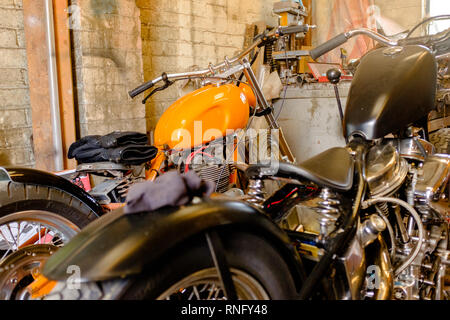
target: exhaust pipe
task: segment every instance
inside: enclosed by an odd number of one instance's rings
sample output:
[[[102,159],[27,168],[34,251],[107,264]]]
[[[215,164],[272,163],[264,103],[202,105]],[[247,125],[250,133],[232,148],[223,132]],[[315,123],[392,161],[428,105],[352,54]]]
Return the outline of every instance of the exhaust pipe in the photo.
[[[378,275],[378,285],[375,291],[374,299],[379,300],[390,300],[392,296],[394,284],[394,271],[391,263],[390,256],[388,249],[385,242],[381,236],[378,236],[377,240],[372,244],[374,253],[376,252],[375,256],[374,265],[378,266],[380,271]]]

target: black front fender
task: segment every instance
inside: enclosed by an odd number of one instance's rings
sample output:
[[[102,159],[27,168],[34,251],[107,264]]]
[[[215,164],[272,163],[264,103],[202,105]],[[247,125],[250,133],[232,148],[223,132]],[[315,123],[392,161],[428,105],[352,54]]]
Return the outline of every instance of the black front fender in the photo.
[[[46,263],[43,270],[43,275],[52,280],[64,281],[71,275],[67,273],[69,266],[74,265],[80,267],[81,281],[101,281],[140,273],[148,265],[155,263],[164,253],[180,244],[185,240],[193,236],[215,227],[229,225],[238,226],[247,232],[253,232],[262,236],[278,249],[290,266],[292,275],[298,284],[302,282],[304,274],[300,258],[293,246],[289,242],[289,238],[281,229],[257,210],[241,202],[209,200],[198,204],[194,204],[179,208],[166,208],[152,212],[147,212],[132,214],[124,214],[118,211],[106,215],[95,221],[72,239],[67,245],[57,251]]]
[[[50,187],[61,190],[73,196],[85,204],[98,215],[103,215],[103,209],[94,198],[81,188],[75,185],[66,179],[48,172],[29,168],[6,168],[0,167],[0,181],[10,180],[14,182],[28,184],[38,185]]]

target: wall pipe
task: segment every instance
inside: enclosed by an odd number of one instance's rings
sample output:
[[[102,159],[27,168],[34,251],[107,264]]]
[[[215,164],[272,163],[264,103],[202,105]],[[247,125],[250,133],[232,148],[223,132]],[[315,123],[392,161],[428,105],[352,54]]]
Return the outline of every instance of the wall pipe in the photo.
[[[48,52],[49,87],[50,101],[52,135],[53,139],[52,143],[54,151],[54,165],[55,171],[62,171],[64,168],[62,143],[61,120],[60,112],[59,95],[56,60],[54,25],[53,8],[53,0],[44,0],[45,4],[45,17],[46,37]]]

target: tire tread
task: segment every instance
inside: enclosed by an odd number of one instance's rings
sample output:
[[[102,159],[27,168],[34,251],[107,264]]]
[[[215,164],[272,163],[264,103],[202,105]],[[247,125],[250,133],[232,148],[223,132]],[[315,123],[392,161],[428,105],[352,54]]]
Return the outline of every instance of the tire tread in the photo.
[[[0,217],[19,210],[24,207],[32,207],[26,210],[48,210],[52,212],[60,214],[81,228],[97,218],[97,214],[87,205],[78,199],[68,193],[53,187],[32,184],[18,183],[10,181],[0,181]],[[60,212],[54,212],[59,211],[55,208],[60,208]]]

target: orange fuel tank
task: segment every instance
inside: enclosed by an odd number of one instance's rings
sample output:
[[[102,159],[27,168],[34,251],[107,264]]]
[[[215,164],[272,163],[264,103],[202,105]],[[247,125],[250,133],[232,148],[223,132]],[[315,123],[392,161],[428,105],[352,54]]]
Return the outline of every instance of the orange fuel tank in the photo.
[[[235,130],[244,128],[249,120],[249,105],[254,105],[256,100],[251,89],[242,83],[240,88],[233,84],[219,85],[210,85],[203,87],[188,94],[179,99],[166,110],[158,121],[154,134],[155,146],[160,147],[166,145],[172,149],[182,149],[189,148],[206,143],[218,138],[225,136],[227,129]]]

